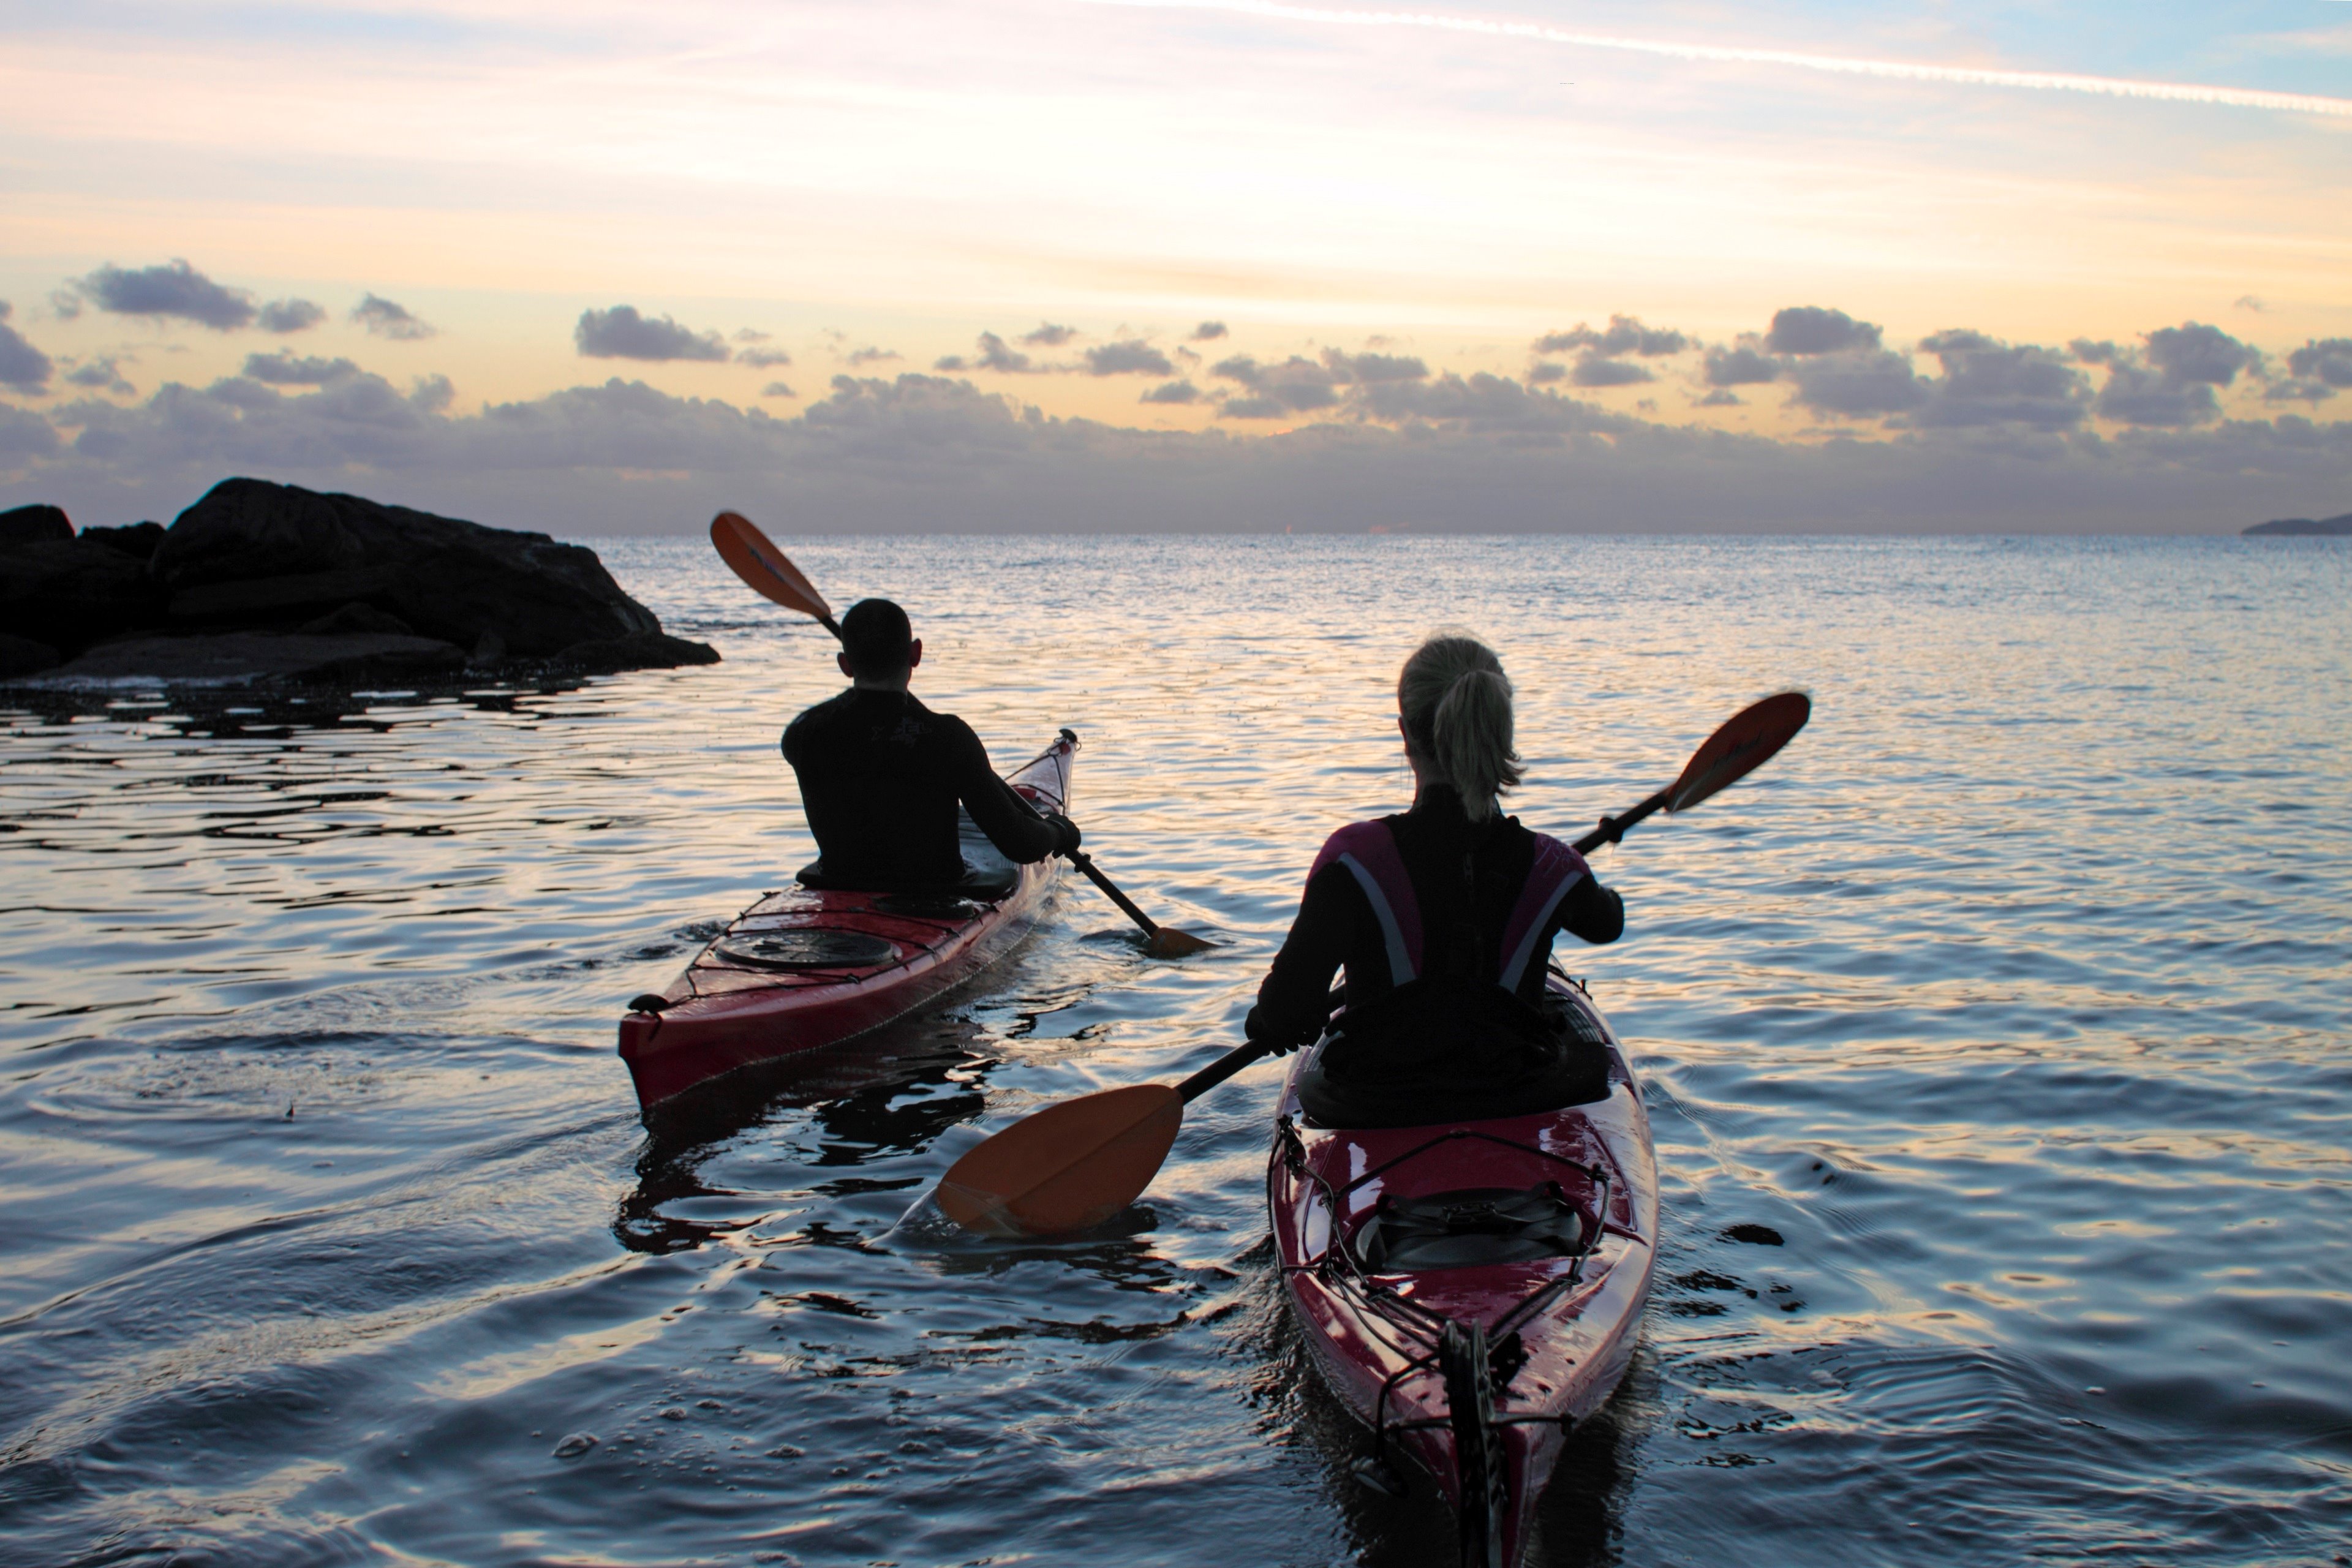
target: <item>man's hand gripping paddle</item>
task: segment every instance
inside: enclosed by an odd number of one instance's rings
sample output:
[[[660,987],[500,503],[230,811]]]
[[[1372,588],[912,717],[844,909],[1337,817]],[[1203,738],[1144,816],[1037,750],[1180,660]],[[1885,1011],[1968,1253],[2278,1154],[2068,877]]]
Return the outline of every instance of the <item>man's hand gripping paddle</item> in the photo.
[[[1178,1084],[1138,1084],[1089,1094],[1043,1109],[1003,1129],[964,1153],[940,1180],[937,1200],[942,1213],[980,1235],[1008,1237],[1066,1235],[1092,1229],[1133,1203],[1160,1169],[1181,1124],[1182,1107],[1267,1054],[1264,1046],[1244,1043]],[[1693,755],[1675,782],[1575,841],[1580,854],[1619,840],[1629,827],[1661,810],[1678,814],[1717,794],[1768,760],[1803,727],[1811,711],[1807,696],[1790,691],[1759,701],[1727,722]]]
[[[839,640],[843,633],[824,599],[809,580],[758,527],[738,513],[721,511],[711,523],[711,541],[721,558],[752,590],[785,607],[814,617]],[[1215,944],[1192,934],[1158,925],[1141,911],[1082,851],[1073,850],[1067,858],[1147,934],[1146,951],[1154,957],[1179,957],[1208,949]]]

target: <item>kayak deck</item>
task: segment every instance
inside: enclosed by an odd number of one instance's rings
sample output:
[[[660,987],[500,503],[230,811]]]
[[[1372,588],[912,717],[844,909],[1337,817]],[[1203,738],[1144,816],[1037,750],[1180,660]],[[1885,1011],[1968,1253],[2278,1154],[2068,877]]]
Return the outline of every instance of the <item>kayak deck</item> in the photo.
[[[1373,1434],[1360,1477],[1385,1489],[1398,1485],[1390,1463],[1401,1449],[1428,1470],[1465,1521],[1465,1551],[1477,1563],[1517,1563],[1538,1499],[1569,1431],[1607,1400],[1630,1361],[1654,1268],[1658,1189],[1645,1111],[1621,1048],[1583,992],[1556,979],[1551,988],[1608,1045],[1611,1093],[1598,1102],[1501,1120],[1373,1130],[1315,1128],[1299,1108],[1297,1063],[1277,1121],[1268,1170],[1269,1211],[1286,1294],[1325,1382]],[[1483,1378],[1465,1374],[1466,1356],[1485,1370]]]
[[[768,893],[733,919],[658,996],[640,997],[619,1027],[619,1054],[628,1066],[643,1110],[740,1068],[837,1044],[866,1034],[925,1005],[999,958],[1033,926],[1060,867],[1058,858],[1016,867],[966,819],[962,823],[961,855],[974,874],[950,889],[881,892],[793,888]],[[1009,784],[1040,810],[1066,811],[1076,736],[1066,729],[1040,756],[1007,776]]]

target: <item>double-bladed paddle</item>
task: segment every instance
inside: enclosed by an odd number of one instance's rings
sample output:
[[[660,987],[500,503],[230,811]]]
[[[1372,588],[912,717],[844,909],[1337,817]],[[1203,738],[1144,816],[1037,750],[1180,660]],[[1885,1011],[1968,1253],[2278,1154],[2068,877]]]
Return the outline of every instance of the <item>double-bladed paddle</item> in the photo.
[[[1267,1054],[1269,1047],[1252,1043],[1234,1048],[1180,1083],[1136,1085],[1099,1091],[1045,1108],[996,1132],[962,1155],[940,1180],[936,1200],[941,1211],[970,1231],[998,1237],[1069,1235],[1098,1226],[1136,1200],[1161,1167],[1181,1124],[1182,1107]],[[1626,830],[1660,810],[1674,814],[1692,808],[1775,755],[1807,722],[1811,702],[1803,693],[1786,691],[1755,703],[1721,726],[1693,755],[1675,782],[1575,841],[1579,854],[1621,839]]]
[[[711,541],[721,558],[747,585],[773,602],[819,620],[838,640],[843,633],[824,597],[787,556],[755,525],[737,512],[718,513],[710,527]],[[1073,851],[1067,857],[1090,881],[1108,896],[1147,934],[1146,951],[1154,957],[1181,957],[1214,946],[1210,941],[1153,922],[1081,851]]]

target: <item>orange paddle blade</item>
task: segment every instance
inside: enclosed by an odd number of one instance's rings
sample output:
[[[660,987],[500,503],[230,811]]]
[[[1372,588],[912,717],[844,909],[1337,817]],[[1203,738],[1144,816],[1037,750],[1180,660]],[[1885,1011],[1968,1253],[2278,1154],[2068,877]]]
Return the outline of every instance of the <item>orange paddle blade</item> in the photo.
[[[937,1194],[940,1210],[968,1229],[991,1237],[1043,1237],[1083,1232],[1103,1223],[1132,1203],[1161,1167],[1181,1125],[1182,1101],[1173,1086],[1145,1084],[1101,1091],[1045,1108],[1003,1130],[968,1152],[941,1178]]]
[[[1791,691],[1778,694],[1753,704],[1726,722],[1693,756],[1673,788],[1666,809],[1671,812],[1685,811],[1729,785],[1770,758],[1807,723],[1811,700],[1804,693]]]
[[[711,539],[721,558],[748,585],[776,603],[831,624],[830,607],[810,582],[757,526],[732,511],[719,513],[711,523]]]
[[[1192,933],[1166,927],[1157,927],[1145,944],[1148,955],[1158,958],[1177,958],[1213,949],[1217,944]]]

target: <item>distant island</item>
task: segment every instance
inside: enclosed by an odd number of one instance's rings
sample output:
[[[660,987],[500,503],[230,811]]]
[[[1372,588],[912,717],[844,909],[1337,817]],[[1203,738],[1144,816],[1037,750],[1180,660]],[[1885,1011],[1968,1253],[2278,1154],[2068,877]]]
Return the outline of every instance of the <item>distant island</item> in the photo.
[[[2242,531],[2244,536],[2312,536],[2342,537],[2352,536],[2352,511],[2323,520],[2300,519],[2277,520],[2250,526]]]

